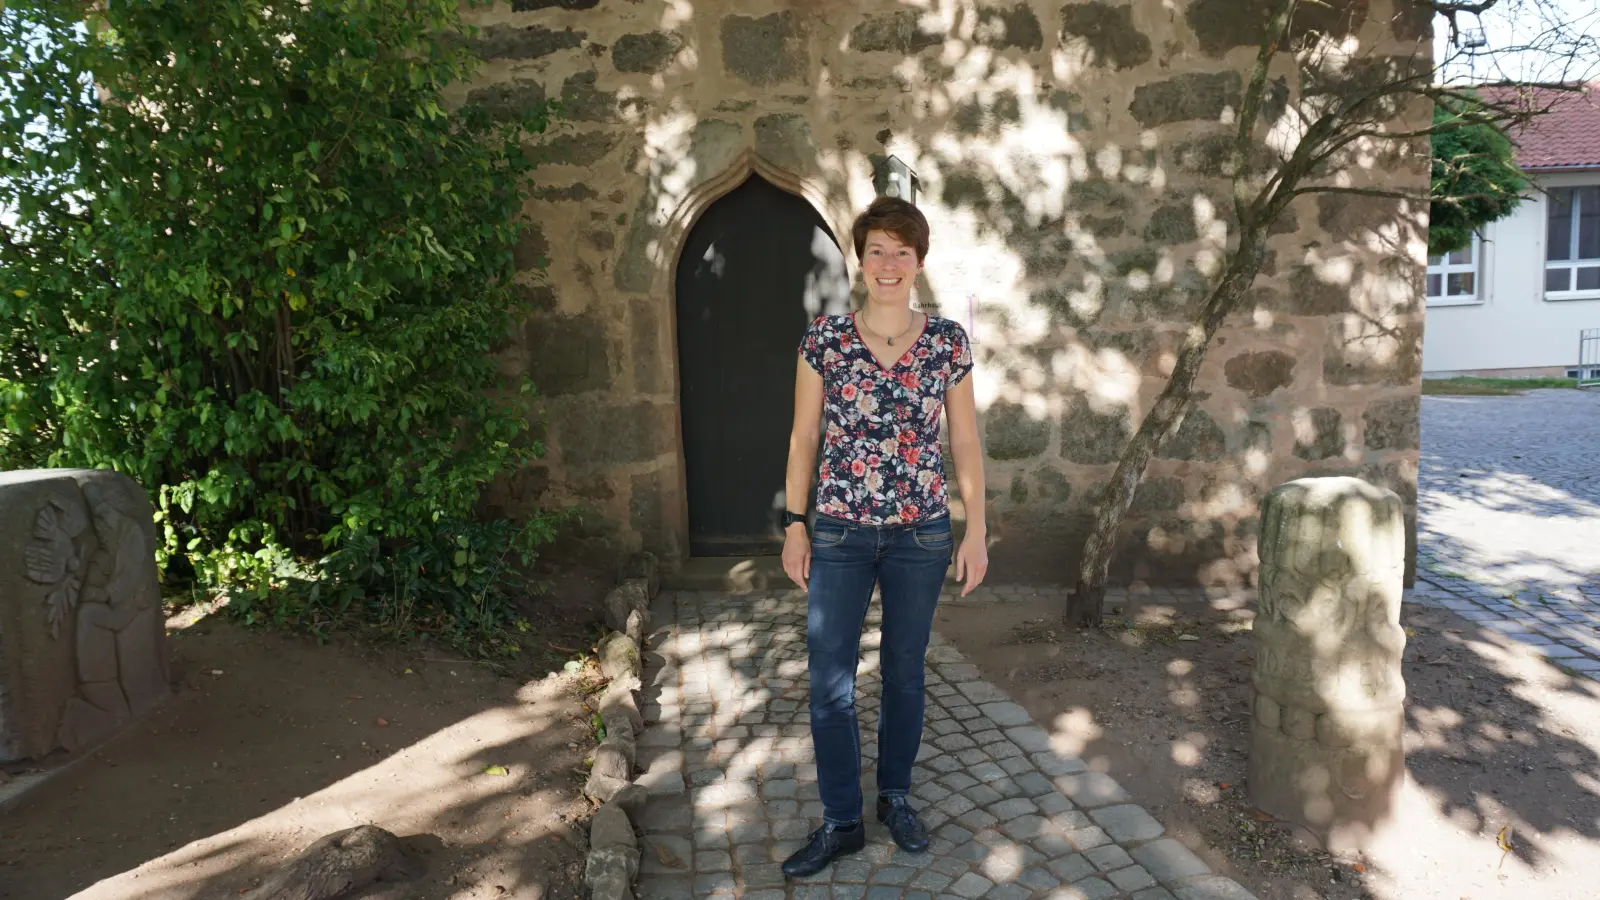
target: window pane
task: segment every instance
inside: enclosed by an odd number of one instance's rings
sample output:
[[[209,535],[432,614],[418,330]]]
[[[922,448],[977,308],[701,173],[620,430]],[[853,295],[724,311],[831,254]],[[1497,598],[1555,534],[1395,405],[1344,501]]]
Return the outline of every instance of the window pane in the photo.
[[[1437,297],[1442,295],[1442,276],[1439,274],[1428,274],[1427,279],[1426,295],[1430,297]]]
[[[1449,254],[1449,263],[1453,265],[1467,265],[1473,263],[1472,247],[1470,243],[1467,248]]]
[[[1556,268],[1546,270],[1546,282],[1545,287],[1546,291],[1565,291],[1570,289],[1570,281],[1571,270],[1567,268]]]
[[[1427,264],[1431,267],[1435,266],[1439,266],[1443,264],[1443,256],[1429,256]]]
[[[1579,213],[1578,259],[1600,259],[1600,186],[1577,189]]]
[[[1600,290],[1600,267],[1586,267],[1578,270],[1577,277],[1577,290]]]
[[[1473,273],[1452,273],[1447,276],[1447,292],[1449,296],[1472,296],[1475,292],[1475,279]]]
[[[1571,239],[1571,224],[1573,189],[1567,188],[1551,189],[1548,198],[1547,259],[1551,261],[1570,259]]]

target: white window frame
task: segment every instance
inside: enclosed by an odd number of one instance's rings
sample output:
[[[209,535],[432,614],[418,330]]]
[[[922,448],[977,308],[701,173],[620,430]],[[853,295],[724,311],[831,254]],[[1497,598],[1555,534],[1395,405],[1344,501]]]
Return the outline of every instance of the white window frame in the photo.
[[[1425,300],[1427,306],[1452,306],[1479,305],[1484,304],[1483,243],[1479,234],[1474,232],[1469,247],[1471,258],[1468,263],[1450,263],[1448,254],[1440,258],[1439,264],[1433,264],[1431,256],[1426,271],[1427,276],[1439,276],[1441,289],[1448,290],[1448,275],[1472,273],[1474,290],[1471,294],[1441,295],[1428,294],[1425,280]]]
[[[1583,268],[1600,267],[1600,258],[1576,258],[1580,236],[1578,231],[1581,212],[1581,195],[1577,193],[1580,189],[1600,186],[1592,183],[1566,184],[1547,188],[1550,195],[1558,191],[1573,191],[1568,253],[1575,258],[1560,260],[1551,260],[1549,245],[1549,218],[1548,213],[1541,219],[1541,226],[1544,230],[1546,261],[1541,274],[1541,287],[1544,299],[1548,301],[1559,301],[1600,299],[1600,289],[1553,291],[1545,287],[1544,279],[1550,270],[1565,269],[1570,271],[1568,284],[1577,285],[1577,269]]]

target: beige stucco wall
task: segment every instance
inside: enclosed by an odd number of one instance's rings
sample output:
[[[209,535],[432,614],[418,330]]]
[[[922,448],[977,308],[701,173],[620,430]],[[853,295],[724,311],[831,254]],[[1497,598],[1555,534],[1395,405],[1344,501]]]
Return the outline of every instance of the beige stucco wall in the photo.
[[[967,326],[975,339],[994,580],[1068,579],[1096,488],[1106,482],[1121,444],[1162,388],[1181,329],[1223,256],[1230,184],[1215,173],[1263,18],[1255,0],[1135,0],[1131,3],[661,2],[650,0],[516,0],[479,15],[481,49],[490,60],[471,96],[508,106],[547,96],[563,99],[567,118],[547,136],[525,211],[531,225],[518,258],[539,309],[503,356],[508,369],[529,374],[545,394],[537,409],[549,455],[496,492],[499,510],[584,504],[589,542],[682,557],[687,531],[678,422],[672,279],[678,247],[698,212],[753,170],[809,199],[840,236],[873,194],[873,162],[892,152],[918,171],[934,238],[918,302]],[[1272,239],[1272,258],[1253,298],[1223,327],[1201,376],[1195,414],[1151,466],[1130,518],[1117,573],[1164,582],[1232,583],[1253,577],[1256,504],[1271,486],[1308,473],[1355,473],[1394,488],[1414,508],[1426,209],[1390,199],[1302,197]],[[1342,45],[1352,53],[1427,54],[1426,27],[1374,0]],[[1328,178],[1425,192],[1428,166],[1416,146],[1357,155]],[[1296,104],[1301,82],[1293,56],[1281,56],[1274,72]]]
[[[1533,192],[1506,218],[1484,225],[1478,272],[1480,292],[1470,303],[1454,299],[1430,306],[1423,358],[1424,372],[1446,374],[1463,372],[1502,373],[1524,376],[1544,374],[1560,377],[1579,362],[1579,335],[1585,329],[1600,328],[1600,293],[1576,299],[1547,299],[1544,292],[1549,202],[1544,193]],[[1539,188],[1579,187],[1600,184],[1600,172],[1550,174],[1536,180]]]

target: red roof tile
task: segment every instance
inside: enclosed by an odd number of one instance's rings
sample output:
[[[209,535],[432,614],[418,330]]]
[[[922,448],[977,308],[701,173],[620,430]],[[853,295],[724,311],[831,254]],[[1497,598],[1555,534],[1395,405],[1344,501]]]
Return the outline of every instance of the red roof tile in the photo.
[[[1551,89],[1534,89],[1530,99],[1537,107],[1549,105],[1549,111],[1534,118],[1526,128],[1511,135],[1517,146],[1517,162],[1525,171],[1554,168],[1600,167],[1600,85],[1590,84],[1576,93]],[[1497,89],[1493,93],[1508,92],[1512,89]]]

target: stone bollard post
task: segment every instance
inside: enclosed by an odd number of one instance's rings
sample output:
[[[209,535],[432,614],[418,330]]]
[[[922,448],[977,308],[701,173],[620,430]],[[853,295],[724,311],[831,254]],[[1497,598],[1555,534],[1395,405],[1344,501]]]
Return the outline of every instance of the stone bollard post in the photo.
[[[1406,636],[1400,625],[1406,526],[1402,503],[1394,493],[1348,476],[1293,480],[1272,490],[1262,501],[1259,602],[1254,628],[1257,656],[1253,674],[1253,720],[1248,782],[1250,798],[1260,810],[1308,829],[1332,851],[1356,850],[1371,844],[1391,820],[1404,776],[1403,733],[1405,688],[1400,664]]]

